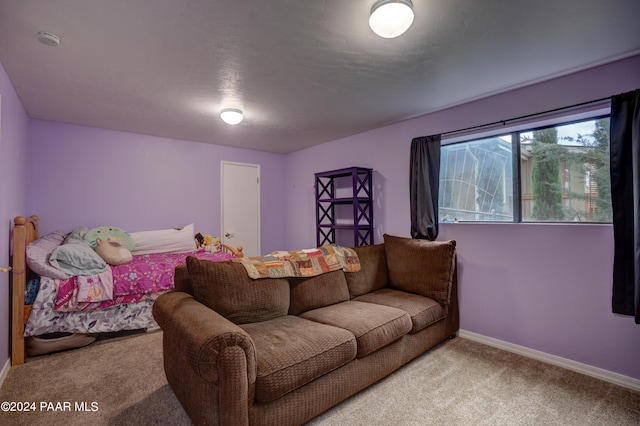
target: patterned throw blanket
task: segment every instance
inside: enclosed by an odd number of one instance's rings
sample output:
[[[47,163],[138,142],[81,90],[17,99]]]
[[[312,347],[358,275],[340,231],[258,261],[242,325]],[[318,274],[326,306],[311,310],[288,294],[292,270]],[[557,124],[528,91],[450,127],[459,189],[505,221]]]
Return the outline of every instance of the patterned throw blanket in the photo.
[[[310,277],[341,269],[347,272],[356,272],[360,270],[360,261],[354,250],[331,243],[318,248],[292,251],[276,251],[264,256],[236,258],[231,261],[243,264],[250,278],[254,279],[265,278],[300,277]]]

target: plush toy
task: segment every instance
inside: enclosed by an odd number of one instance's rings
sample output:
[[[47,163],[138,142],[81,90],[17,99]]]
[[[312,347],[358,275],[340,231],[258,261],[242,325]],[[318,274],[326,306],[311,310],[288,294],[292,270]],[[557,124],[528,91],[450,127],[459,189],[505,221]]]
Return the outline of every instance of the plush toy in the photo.
[[[209,253],[212,252],[212,245],[211,247],[212,241],[212,236],[209,234],[205,234],[204,238],[203,239],[203,245],[205,249],[205,251]]]
[[[201,233],[197,233],[194,238],[195,238],[196,242],[196,247],[199,248],[204,246],[204,238]]]
[[[115,241],[104,241],[99,238],[96,240],[97,244],[95,251],[104,261],[110,265],[115,266],[125,264],[131,262],[132,258],[132,254],[126,247]]]
[[[87,231],[83,238],[86,241],[95,249],[98,245],[97,240],[99,239],[105,241],[116,243],[130,251],[134,251],[134,241],[129,233],[119,228],[111,226],[101,226],[103,227],[94,228]]]

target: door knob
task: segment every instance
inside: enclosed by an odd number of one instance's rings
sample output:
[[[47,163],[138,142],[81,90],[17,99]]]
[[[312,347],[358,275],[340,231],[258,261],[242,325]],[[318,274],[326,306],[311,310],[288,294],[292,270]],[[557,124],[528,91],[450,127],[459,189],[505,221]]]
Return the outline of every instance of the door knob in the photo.
[[[8,272],[12,270],[12,268],[10,267],[0,267],[0,272]]]
[[[226,232],[225,234],[225,238],[232,238],[236,235],[234,233]]]

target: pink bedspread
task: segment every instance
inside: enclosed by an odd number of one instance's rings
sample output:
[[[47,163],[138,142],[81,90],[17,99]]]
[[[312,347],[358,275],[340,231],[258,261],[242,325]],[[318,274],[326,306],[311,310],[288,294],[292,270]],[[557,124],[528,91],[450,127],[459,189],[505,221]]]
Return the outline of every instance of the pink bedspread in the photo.
[[[113,283],[99,282],[103,278],[98,276],[84,277],[75,276],[58,282],[58,290],[53,310],[60,311],[88,311],[107,308],[119,304],[131,303],[150,298],[155,299],[159,294],[173,289],[175,267],[186,263],[186,258],[190,256],[213,261],[222,261],[232,259],[233,255],[223,252],[212,253],[200,252],[191,252],[187,253],[164,253],[133,256],[133,260],[127,264],[111,267]],[[81,287],[85,280],[98,282],[100,287],[112,285],[112,298],[99,298],[94,302],[78,300],[79,280]]]

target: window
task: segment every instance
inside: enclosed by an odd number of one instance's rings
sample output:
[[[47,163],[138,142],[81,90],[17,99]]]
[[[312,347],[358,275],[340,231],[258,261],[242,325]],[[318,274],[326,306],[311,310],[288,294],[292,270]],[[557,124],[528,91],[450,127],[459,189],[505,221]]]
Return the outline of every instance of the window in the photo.
[[[439,216],[442,221],[513,221],[512,156],[512,146],[511,135],[501,136],[444,146],[441,151],[439,202]]]
[[[520,130],[487,138],[477,139],[443,145],[441,155],[439,209],[439,217],[442,222],[457,221],[559,222],[597,222],[610,223],[612,219],[609,174],[609,117],[605,116],[573,122]]]

